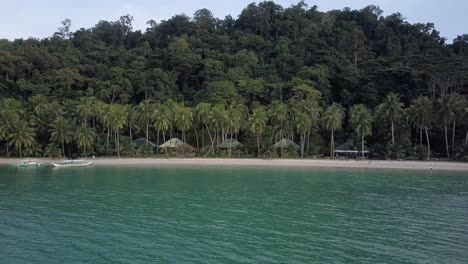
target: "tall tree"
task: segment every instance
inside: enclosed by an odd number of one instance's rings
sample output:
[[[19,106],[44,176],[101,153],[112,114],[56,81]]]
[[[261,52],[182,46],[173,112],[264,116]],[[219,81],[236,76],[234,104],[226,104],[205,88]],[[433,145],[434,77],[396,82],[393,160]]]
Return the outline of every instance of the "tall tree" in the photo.
[[[342,127],[342,123],[344,118],[344,114],[345,114],[343,109],[339,104],[333,103],[332,105],[327,108],[322,117],[322,121],[323,127],[327,130],[331,132],[330,147],[330,157],[334,159],[334,152],[335,148],[334,135],[335,131],[340,130]]]
[[[419,96],[417,99],[413,100],[410,109],[410,118],[411,122],[419,128],[420,140],[420,144],[423,145],[422,138],[422,130],[426,131],[425,132],[427,145],[427,158],[429,161],[431,152],[430,149],[430,142],[429,137],[428,130],[431,126],[433,118],[433,103],[428,97],[424,96]]]
[[[296,128],[300,135],[301,152],[301,156],[303,159],[304,155],[304,148],[306,139],[306,135],[312,128],[312,121],[308,114],[302,112],[302,113],[297,114],[295,118]]]
[[[163,140],[165,143],[166,139],[166,132],[170,129],[171,121],[170,122],[171,115],[171,111],[166,105],[162,104],[154,110],[154,127],[158,129],[160,131],[162,131],[163,136]],[[167,150],[167,147],[165,147],[164,150],[167,158],[169,158]]]
[[[82,125],[77,128],[74,138],[79,147],[83,150],[84,156],[87,157],[87,149],[91,147],[94,142],[96,136],[94,130],[90,128],[85,125]]]
[[[384,98],[382,103],[376,107],[376,113],[380,116],[386,121],[390,123],[391,125],[392,144],[395,144],[395,123],[405,116],[404,104],[400,100],[400,96],[392,92]]]
[[[14,123],[11,132],[8,137],[9,139],[9,144],[15,147],[15,149],[19,151],[20,158],[21,156],[22,158],[22,151],[23,147],[28,147],[32,146],[34,142],[34,138],[35,134],[33,130],[28,124],[26,121],[22,120],[18,120],[18,121]]]
[[[61,145],[62,147],[62,151],[63,157],[66,157],[65,152],[65,144],[67,144],[71,142],[73,138],[73,125],[71,121],[67,119],[62,116],[60,116],[52,123],[50,131],[51,133],[51,141]]]
[[[257,149],[257,155],[259,158],[260,154],[260,147],[261,137],[263,132],[266,127],[266,124],[268,120],[268,117],[267,112],[264,107],[258,106],[252,110],[252,113],[250,117],[249,116],[250,131],[256,135]]]
[[[149,126],[153,121],[154,114],[155,108],[153,102],[148,100],[145,100],[139,104],[137,109],[138,113],[138,118],[140,121],[145,127],[146,140],[146,144],[148,145],[149,137]]]
[[[350,111],[350,118],[355,132],[361,141],[361,150],[362,156],[364,159],[364,137],[372,135],[372,127],[373,117],[369,109],[363,105],[359,104],[352,107]]]

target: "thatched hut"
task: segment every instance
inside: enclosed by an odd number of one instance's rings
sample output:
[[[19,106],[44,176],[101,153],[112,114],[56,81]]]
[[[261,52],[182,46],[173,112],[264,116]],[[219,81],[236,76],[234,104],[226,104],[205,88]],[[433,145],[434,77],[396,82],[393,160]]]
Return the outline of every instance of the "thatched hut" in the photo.
[[[235,149],[240,147],[243,145],[240,142],[235,139],[230,139],[230,138],[217,145],[216,144],[216,148],[221,149]]]
[[[286,138],[284,138],[280,140],[271,146],[275,149],[281,148],[286,149],[291,149],[295,151],[299,151],[300,150],[300,146],[291,140]]]
[[[369,152],[365,146],[365,151],[359,150],[358,151],[352,139],[350,139],[336,148],[334,152],[335,157],[350,158],[367,157]]]

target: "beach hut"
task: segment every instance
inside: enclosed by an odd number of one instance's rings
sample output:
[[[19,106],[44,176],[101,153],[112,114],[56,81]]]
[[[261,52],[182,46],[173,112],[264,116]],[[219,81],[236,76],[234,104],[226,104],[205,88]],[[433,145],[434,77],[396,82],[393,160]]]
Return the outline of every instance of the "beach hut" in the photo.
[[[188,152],[193,154],[195,152],[195,148],[189,144],[188,144],[177,138],[173,138],[169,140],[160,145],[159,148],[161,149],[160,152],[164,151],[165,148],[169,149],[175,154],[184,154]]]
[[[355,158],[362,157],[364,153],[364,157],[367,157],[369,152],[365,146],[365,148],[364,152],[356,149],[356,148],[352,139],[350,139],[335,149],[335,157],[350,158]]]
[[[147,145],[152,147],[152,148],[156,147],[156,144],[155,144],[150,141],[146,141],[146,139],[144,138],[139,138],[135,140],[134,139],[133,144],[138,148],[143,147]]]
[[[160,145],[159,148],[170,148],[174,149],[178,147],[179,146],[186,144],[186,143],[181,140],[177,138],[173,138],[169,140]]]
[[[286,149],[291,149],[295,151],[299,151],[300,150],[300,146],[291,140],[286,138],[284,138],[280,140],[271,146],[275,149],[281,148]]]
[[[216,144],[216,148],[223,149],[235,149],[242,146],[242,144],[238,141],[235,139],[230,139],[230,138],[217,145]]]

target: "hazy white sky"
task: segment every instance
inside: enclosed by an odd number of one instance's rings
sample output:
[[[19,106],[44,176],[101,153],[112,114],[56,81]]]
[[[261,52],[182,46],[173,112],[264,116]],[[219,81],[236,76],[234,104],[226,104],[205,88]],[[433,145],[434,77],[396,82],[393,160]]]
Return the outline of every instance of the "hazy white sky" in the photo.
[[[169,18],[175,14],[185,13],[191,17],[197,9],[208,8],[218,18],[230,14],[235,17],[253,0],[201,0],[197,1],[185,0],[136,0],[132,1],[116,0],[33,0],[0,0],[1,12],[0,37],[9,39],[33,37],[41,38],[51,36],[57,29],[63,19],[68,18],[72,20],[72,30],[92,27],[100,20],[116,21],[121,15],[129,14],[134,17],[134,29],[146,30],[146,22],[151,19],[158,21]],[[322,11],[347,7],[354,9],[360,9],[370,4],[379,5],[384,11],[384,15],[389,15],[398,11],[411,22],[433,22],[442,35],[451,42],[457,35],[468,33],[468,0],[335,0],[305,0],[310,6],[315,5]],[[276,2],[286,7],[296,4],[299,0],[277,0]]]

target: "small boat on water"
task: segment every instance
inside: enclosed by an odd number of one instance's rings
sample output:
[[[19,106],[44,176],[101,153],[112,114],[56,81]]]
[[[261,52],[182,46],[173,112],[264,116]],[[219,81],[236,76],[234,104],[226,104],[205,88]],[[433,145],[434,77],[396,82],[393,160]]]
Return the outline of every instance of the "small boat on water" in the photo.
[[[55,163],[50,163],[55,167],[83,167],[91,165],[93,162],[94,161],[80,160],[66,160],[61,162]]]
[[[20,167],[24,168],[29,167],[39,167],[43,165],[42,163],[35,161],[37,160],[24,159],[26,160],[22,160],[15,164],[13,164],[17,167]]]

